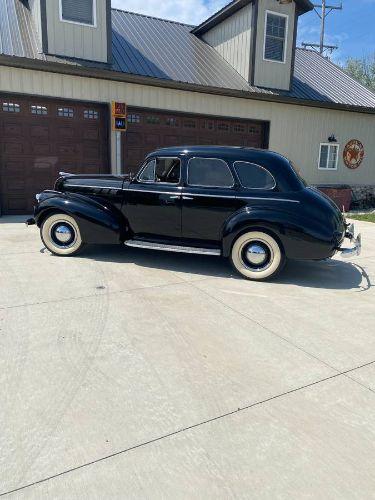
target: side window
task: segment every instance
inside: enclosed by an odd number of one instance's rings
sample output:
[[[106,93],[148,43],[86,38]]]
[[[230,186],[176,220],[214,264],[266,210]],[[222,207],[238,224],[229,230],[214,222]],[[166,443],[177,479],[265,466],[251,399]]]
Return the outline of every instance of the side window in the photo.
[[[167,157],[165,158],[155,158],[150,160],[144,168],[139,177],[139,181],[143,182],[178,184],[180,180],[181,170],[181,161],[177,158],[173,158]]]
[[[228,165],[225,161],[220,159],[198,158],[193,158],[189,160],[188,169],[188,183],[190,186],[211,187],[221,187],[229,188],[234,186],[234,180],[232,174]]]
[[[265,31],[264,48],[264,59],[270,61],[285,62],[286,42],[288,26],[288,16],[268,11],[266,11]]]
[[[337,170],[338,159],[339,157],[339,145],[335,143],[336,144],[328,143],[330,144],[323,143],[320,145],[319,166],[319,170]]]
[[[264,168],[258,165],[251,163],[242,161],[234,162],[234,167],[239,178],[242,186],[251,189],[272,190],[276,185],[274,177]]]

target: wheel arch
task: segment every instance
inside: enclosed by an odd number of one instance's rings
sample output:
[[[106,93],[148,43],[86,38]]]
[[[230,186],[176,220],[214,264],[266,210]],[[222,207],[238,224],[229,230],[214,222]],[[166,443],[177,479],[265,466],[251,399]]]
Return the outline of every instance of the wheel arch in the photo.
[[[249,214],[246,214],[234,221],[230,221],[224,229],[222,243],[223,246],[222,251],[224,257],[229,257],[233,246],[237,238],[250,231],[261,231],[266,233],[273,237],[278,243],[284,255],[286,254],[284,242],[285,238],[286,228],[280,221],[270,220],[264,217],[259,217],[249,218]]]
[[[39,229],[45,220],[53,214],[60,213],[72,216],[79,226],[84,243],[105,244],[114,244],[119,243],[124,240],[128,225],[121,212],[113,207],[106,207],[95,201],[88,198],[58,195],[56,195],[41,202],[36,209],[34,218]]]

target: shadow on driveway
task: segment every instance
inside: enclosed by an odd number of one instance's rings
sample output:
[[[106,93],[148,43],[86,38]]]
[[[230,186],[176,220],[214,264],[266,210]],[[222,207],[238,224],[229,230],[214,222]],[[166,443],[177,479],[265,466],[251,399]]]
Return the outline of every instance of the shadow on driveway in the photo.
[[[120,246],[100,246],[88,246],[80,256],[82,258],[95,260],[101,262],[131,263],[144,268],[154,268],[201,276],[229,278],[243,280],[233,270],[228,260],[217,257],[171,253],[147,250],[127,248]],[[355,289],[359,291],[366,291],[372,286],[369,275],[359,266],[348,262],[336,260],[329,260],[320,262],[308,261],[288,261],[286,266],[280,275],[271,281],[267,282],[270,286],[274,284],[285,284],[318,289],[344,290]]]

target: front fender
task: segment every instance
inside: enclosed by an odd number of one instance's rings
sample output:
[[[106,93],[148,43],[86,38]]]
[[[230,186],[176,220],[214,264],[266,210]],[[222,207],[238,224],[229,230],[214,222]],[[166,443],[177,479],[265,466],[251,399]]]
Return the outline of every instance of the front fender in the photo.
[[[247,207],[235,214],[227,221],[223,229],[223,256],[229,256],[234,242],[239,235],[249,230],[260,229],[264,230],[277,238],[287,257],[293,259],[305,259],[309,260],[322,259],[332,256],[334,252],[335,242],[332,228],[320,220],[308,217],[306,213],[295,212],[291,210],[279,208],[273,209],[264,207],[254,208]]]
[[[35,210],[34,217],[36,224],[40,227],[48,215],[52,213],[65,213],[73,217],[78,223],[83,241],[90,244],[116,244],[123,241],[127,226],[126,222],[121,213],[116,208],[109,205],[104,205],[93,199],[82,195],[69,193],[49,192],[43,198],[43,193],[40,201]]]

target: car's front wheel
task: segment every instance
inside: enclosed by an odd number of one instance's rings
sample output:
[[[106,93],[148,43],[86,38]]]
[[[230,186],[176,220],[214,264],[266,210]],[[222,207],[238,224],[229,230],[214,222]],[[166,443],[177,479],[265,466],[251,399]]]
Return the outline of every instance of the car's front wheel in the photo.
[[[257,281],[262,281],[276,276],[281,270],[285,263],[285,257],[281,246],[276,239],[269,234],[262,231],[257,231],[253,230],[241,235],[235,241],[232,248],[231,257],[231,261],[234,268],[244,278]]]
[[[55,255],[64,256],[71,256],[76,254],[83,248],[83,243],[79,227],[74,218],[64,213],[56,213],[49,216],[44,220],[40,229],[41,234],[41,238],[46,248]]]

